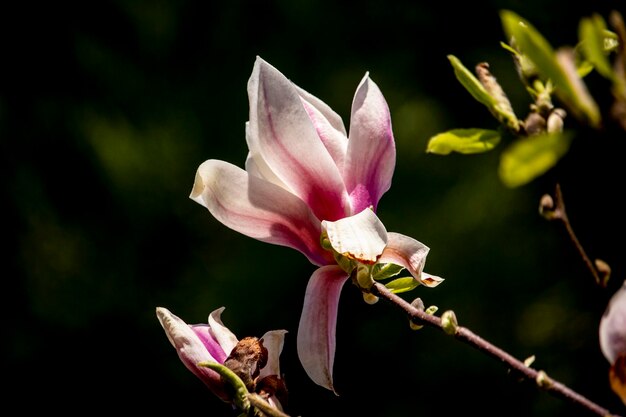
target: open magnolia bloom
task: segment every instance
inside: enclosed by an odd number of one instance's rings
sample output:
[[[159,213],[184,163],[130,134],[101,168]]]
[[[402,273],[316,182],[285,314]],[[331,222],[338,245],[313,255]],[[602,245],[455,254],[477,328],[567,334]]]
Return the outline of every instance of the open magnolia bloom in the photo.
[[[179,357],[186,367],[208,386],[210,390],[225,402],[234,403],[232,387],[215,371],[201,364],[215,363],[224,365],[231,370],[242,380],[249,392],[260,392],[266,397],[269,404],[282,411],[280,398],[285,391],[275,387],[284,388],[279,366],[279,357],[283,347],[285,330],[267,331],[261,339],[250,337],[240,340],[221,322],[221,314],[225,308],[216,309],[209,315],[208,324],[189,325],[165,308],[157,306],[156,314],[171,344],[175,347]]]
[[[626,405],[626,280],[618,291],[613,295],[604,313],[600,323],[599,332],[599,336],[601,351],[611,365],[609,373],[609,380],[612,389],[622,400]]]
[[[207,208],[215,218],[228,227],[250,237],[269,243],[290,247],[303,253],[318,268],[309,279],[298,331],[298,353],[305,370],[314,382],[333,391],[332,372],[335,349],[335,331],[340,290],[351,274],[361,288],[368,290],[384,264],[395,264],[407,269],[416,285],[436,286],[442,279],[422,272],[428,248],[414,239],[395,233],[388,233],[375,214],[380,197],[390,188],[396,154],[388,106],[378,86],[365,74],[357,88],[352,105],[349,136],[337,113],[320,100],[295,85],[270,64],[257,57],[248,85],[250,112],[245,134],[249,150],[244,170],[232,164],[218,160],[207,160],[198,168],[190,198]]]

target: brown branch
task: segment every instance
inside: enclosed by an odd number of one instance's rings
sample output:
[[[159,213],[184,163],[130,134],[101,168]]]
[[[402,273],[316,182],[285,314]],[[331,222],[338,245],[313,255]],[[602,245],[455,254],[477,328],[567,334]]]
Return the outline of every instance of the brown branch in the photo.
[[[413,322],[438,328],[444,332],[453,334],[455,338],[504,363],[512,370],[525,379],[536,383],[538,387],[547,391],[554,395],[567,400],[599,416],[605,417],[609,416],[620,417],[593,402],[559,382],[547,376],[545,372],[531,368],[505,351],[480,337],[467,328],[454,324],[451,332],[450,326],[442,322],[441,318],[427,313],[423,310],[415,307],[405,300],[392,292],[380,282],[375,282],[370,291],[374,294],[389,301],[406,312]]]
[[[597,260],[595,265],[590,259],[576,235],[572,227],[567,214],[563,197],[559,184],[557,182],[555,192],[556,203],[549,198],[549,202],[546,204],[545,195],[540,207],[540,211],[545,218],[549,220],[559,220],[564,226],[568,236],[582,259],[585,265],[595,279],[596,283],[602,287],[606,287],[609,278],[608,271],[598,271],[598,262],[604,269],[609,267],[603,261]]]

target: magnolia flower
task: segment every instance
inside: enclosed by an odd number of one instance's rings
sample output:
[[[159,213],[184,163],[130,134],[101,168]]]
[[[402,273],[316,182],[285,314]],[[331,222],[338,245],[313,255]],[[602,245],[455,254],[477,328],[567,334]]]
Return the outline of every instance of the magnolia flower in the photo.
[[[224,364],[238,375],[251,391],[257,390],[272,384],[262,384],[265,379],[280,380],[279,358],[283,345],[285,330],[275,330],[267,332],[260,340],[253,338],[245,338],[240,341],[221,321],[221,314],[225,308],[216,309],[209,315],[208,324],[189,325],[165,308],[157,306],[156,314],[170,342],[176,349],[179,357],[186,367],[208,386],[210,390],[225,402],[233,403],[232,391],[217,372],[206,367],[197,365],[204,363],[213,363]],[[282,405],[273,392],[264,392],[269,395],[268,402],[273,406],[282,410]]]
[[[305,370],[314,382],[333,391],[332,371],[335,349],[335,331],[340,290],[352,273],[360,287],[368,290],[372,283],[371,273],[376,263],[394,263],[407,269],[418,282],[432,287],[443,280],[422,272],[428,248],[414,239],[395,233],[388,234],[375,213],[380,198],[390,188],[396,154],[389,110],[381,91],[366,73],[357,88],[353,101],[348,135],[339,115],[323,102],[294,84],[270,64],[257,57],[248,85],[250,112],[245,132],[249,151],[244,170],[222,160],[207,160],[198,168],[190,198],[207,208],[215,218],[228,227],[252,238],[298,250],[319,267],[309,279],[297,336],[298,355]]]
[[[611,365],[609,373],[609,377],[611,388],[622,400],[626,405],[626,280],[619,290],[612,297],[601,320],[599,330],[599,340],[602,353]]]

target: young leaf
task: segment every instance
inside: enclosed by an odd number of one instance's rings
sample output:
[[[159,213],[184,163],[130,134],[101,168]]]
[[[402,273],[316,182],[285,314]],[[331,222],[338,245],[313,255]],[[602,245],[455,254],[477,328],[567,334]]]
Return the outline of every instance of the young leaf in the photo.
[[[605,45],[606,33],[607,31],[605,21],[600,15],[595,14],[590,18],[582,18],[579,25],[579,38],[581,42],[580,46],[587,59],[601,75],[610,80],[614,80],[614,74],[609,60],[607,56]]]
[[[372,276],[373,280],[383,280],[398,275],[404,268],[396,264],[388,263],[386,264],[376,264],[373,269]]]
[[[558,57],[549,43],[530,23],[511,11],[505,10],[500,13],[504,30],[507,36],[512,39],[521,53],[529,58],[543,77],[552,81],[556,88],[555,92],[558,96],[571,110],[578,118],[588,122],[592,127],[598,127],[600,123],[600,115],[598,107],[588,94],[585,88],[581,88],[582,83],[573,63],[570,67],[566,54],[562,54]]]
[[[474,74],[463,65],[459,59],[452,55],[447,56],[453,67],[456,78],[475,99],[486,106],[490,109],[497,105],[497,101],[489,94]]]
[[[566,154],[569,149],[571,141],[571,135],[566,132],[561,133],[549,133],[520,138],[513,144],[503,151],[500,161],[499,170],[499,175],[503,183],[507,186],[513,188],[526,184],[546,172],[551,168],[556,165],[560,158]]]
[[[415,288],[420,285],[419,281],[418,281],[412,277],[402,277],[404,278],[399,278],[392,281],[386,284],[385,287],[392,291],[394,293],[400,293],[409,291]]]
[[[465,154],[473,154],[486,152],[494,148],[501,141],[500,133],[494,130],[473,128],[471,129],[454,129],[431,137],[427,146],[427,152],[442,155],[446,155],[455,152]]]

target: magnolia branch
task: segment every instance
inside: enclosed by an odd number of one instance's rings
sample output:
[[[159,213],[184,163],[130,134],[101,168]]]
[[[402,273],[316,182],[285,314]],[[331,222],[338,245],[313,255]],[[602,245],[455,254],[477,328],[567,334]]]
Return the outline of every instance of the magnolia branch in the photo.
[[[417,308],[402,298],[392,292],[381,283],[375,282],[370,291],[375,295],[387,300],[404,310],[410,317],[413,322],[438,328],[494,358],[498,359],[526,380],[534,381],[538,387],[582,407],[599,416],[605,417],[610,416],[619,417],[619,416],[600,406],[561,383],[547,376],[544,371],[533,369],[503,350],[480,337],[467,328],[459,326],[455,322],[451,324],[438,317]]]
[[[598,285],[606,287],[610,274],[610,268],[605,262],[599,259],[595,259],[595,265],[587,254],[577,237],[572,227],[567,214],[563,197],[559,184],[557,183],[555,191],[555,196],[556,202],[547,194],[543,196],[540,205],[540,212],[547,220],[557,220],[561,222],[565,228],[568,236],[571,241]]]

